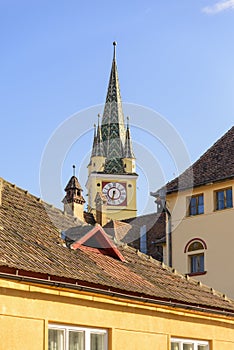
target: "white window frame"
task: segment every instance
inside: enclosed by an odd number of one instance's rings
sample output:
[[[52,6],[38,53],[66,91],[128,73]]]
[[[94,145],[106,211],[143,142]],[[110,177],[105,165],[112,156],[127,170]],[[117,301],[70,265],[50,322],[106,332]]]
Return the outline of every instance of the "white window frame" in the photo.
[[[204,273],[206,271],[205,266],[205,249],[200,249],[202,250],[197,250],[192,252],[188,252],[187,254],[188,258],[188,269],[186,270],[190,271],[187,273],[191,274],[195,273],[200,274]],[[203,262],[204,267],[203,265],[203,270],[199,271],[192,271],[191,267],[191,263],[192,257],[199,256],[200,256],[203,255],[204,263]]]
[[[201,345],[205,346],[204,345],[208,346],[208,350],[210,349],[209,342],[209,341],[196,340],[190,339],[175,338],[171,338],[171,344],[174,343],[178,343],[179,345],[179,350],[183,350],[183,345],[186,344],[192,344],[193,346],[193,350],[198,350],[198,346]]]
[[[92,333],[97,334],[101,334],[105,335],[104,340],[104,350],[108,350],[108,333],[106,329],[92,328],[84,327],[80,327],[65,325],[61,325],[50,323],[48,324],[48,331],[50,330],[49,329],[58,330],[63,330],[65,335],[64,338],[63,350],[68,350],[69,348],[69,336],[68,338],[69,331],[77,331],[84,332],[84,337],[85,341],[84,350],[90,350],[90,343],[91,335]]]

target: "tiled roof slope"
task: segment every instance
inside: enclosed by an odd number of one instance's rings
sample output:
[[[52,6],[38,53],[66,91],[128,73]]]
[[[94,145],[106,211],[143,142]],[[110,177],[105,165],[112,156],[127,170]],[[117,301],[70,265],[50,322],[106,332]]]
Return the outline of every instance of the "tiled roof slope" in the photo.
[[[165,213],[151,213],[133,218],[126,219],[119,221],[117,220],[108,222],[104,227],[107,232],[118,241],[126,243],[129,243],[139,239],[140,237],[140,230],[142,226],[146,225],[146,232],[151,233],[154,237],[154,241],[165,237]]]
[[[188,169],[178,177],[173,180],[166,185],[166,189],[167,193],[176,192],[180,189],[191,187],[192,184],[194,187],[213,182],[215,182],[227,179],[234,177],[234,126],[225,134],[210,148]],[[193,176],[193,182],[191,182],[191,176]]]
[[[39,276],[46,281],[50,275],[50,281],[61,281],[75,285],[77,283],[82,286],[95,287],[106,291],[122,293],[126,296],[142,297],[155,302],[169,302],[182,304],[186,307],[194,306],[200,310],[204,308],[216,312],[228,312],[234,315],[234,302],[214,293],[210,288],[201,286],[196,282],[174,273],[168,268],[151,258],[136,251],[126,245],[117,247],[125,260],[123,261],[104,254],[100,250],[81,245],[78,250],[72,250],[66,247],[60,237],[60,230],[77,224],[73,218],[64,216],[60,211],[40,202],[37,198],[2,180],[0,203],[0,278],[2,273],[15,274],[17,269],[19,276]]]
[[[164,211],[159,213],[152,213],[144,215],[139,216],[135,218],[131,218],[123,220],[123,222],[131,224],[133,227],[137,227],[139,228],[145,225],[147,233],[151,232],[154,233],[154,240],[160,239],[164,237],[165,237],[165,224],[166,220]]]
[[[147,254],[160,261],[162,261],[162,248],[159,248],[159,246],[166,242],[166,221],[165,212],[159,213],[153,213],[123,220],[118,222],[117,220],[108,222],[104,227],[107,233],[114,238],[117,242],[121,242],[126,243],[135,248],[140,250],[140,243],[141,229],[144,225],[146,229]]]

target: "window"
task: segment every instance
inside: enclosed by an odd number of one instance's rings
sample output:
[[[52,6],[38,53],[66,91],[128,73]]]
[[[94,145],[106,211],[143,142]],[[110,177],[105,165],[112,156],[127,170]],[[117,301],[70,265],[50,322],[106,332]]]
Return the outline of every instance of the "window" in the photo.
[[[180,339],[172,338],[171,341],[171,350],[209,350],[209,345],[208,341],[204,341],[185,339]]]
[[[191,255],[190,258],[190,273],[195,273],[204,272],[204,254],[198,254],[196,255]]]
[[[222,210],[227,208],[231,208],[233,207],[232,192],[232,188],[227,188],[229,189],[223,189],[215,192],[215,204],[216,210]]]
[[[188,263],[188,268],[189,274],[201,274],[205,273],[205,249],[207,249],[207,247],[205,243],[200,239],[194,239],[188,243],[185,248],[184,252],[187,253]]]
[[[189,216],[197,215],[205,213],[204,212],[204,199],[203,194],[198,194],[200,195],[196,195],[189,198],[188,215]]]
[[[48,338],[48,350],[107,350],[107,331],[105,330],[93,329],[68,326],[49,325]]]

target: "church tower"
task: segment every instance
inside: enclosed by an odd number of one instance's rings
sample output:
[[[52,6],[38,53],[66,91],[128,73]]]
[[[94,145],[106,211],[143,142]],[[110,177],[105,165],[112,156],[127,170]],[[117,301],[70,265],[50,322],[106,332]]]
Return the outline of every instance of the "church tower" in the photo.
[[[107,200],[106,207],[106,217],[110,219],[125,219],[137,216],[136,195],[136,181],[138,176],[136,172],[135,157],[133,151],[129,125],[129,119],[127,119],[127,126],[125,126],[119,83],[116,60],[116,42],[113,43],[114,51],[113,58],[106,100],[102,117],[98,116],[98,125],[94,127],[94,135],[92,152],[88,169],[88,179],[86,185],[88,192],[88,208],[92,213],[96,214],[96,197],[98,193],[104,194]]]

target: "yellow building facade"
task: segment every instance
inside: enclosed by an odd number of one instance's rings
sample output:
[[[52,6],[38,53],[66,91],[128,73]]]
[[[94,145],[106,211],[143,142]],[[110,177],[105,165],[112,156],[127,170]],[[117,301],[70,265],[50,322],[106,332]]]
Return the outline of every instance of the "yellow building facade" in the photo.
[[[203,349],[216,350],[234,350],[234,318],[230,316],[198,311],[191,311],[179,308],[136,301],[126,298],[111,297],[96,293],[76,291],[58,286],[48,286],[30,282],[15,281],[4,279],[0,279],[1,309],[0,336],[2,349],[27,350],[68,349],[66,342],[66,335],[62,335],[68,330],[75,333],[80,333],[97,335],[96,340],[100,338],[100,342],[93,342],[87,347],[80,347],[74,342],[72,349],[115,350],[119,349],[146,350],[195,349],[194,345],[199,350]],[[54,338],[51,330],[60,331],[60,337]],[[177,347],[180,341],[188,347]]]

